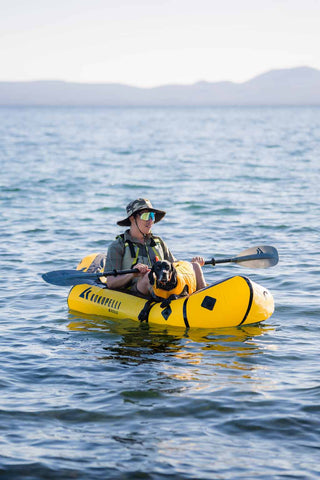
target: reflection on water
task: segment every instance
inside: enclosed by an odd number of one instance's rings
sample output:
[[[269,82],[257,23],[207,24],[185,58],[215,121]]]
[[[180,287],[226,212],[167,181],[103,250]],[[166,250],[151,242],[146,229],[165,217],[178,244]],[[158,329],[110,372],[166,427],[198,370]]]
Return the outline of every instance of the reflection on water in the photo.
[[[123,321],[110,320],[103,317],[92,316],[81,314],[80,318],[76,313],[70,314],[68,328],[72,331],[101,332],[111,335],[112,341],[108,341],[108,345],[103,347],[106,353],[100,360],[116,360],[123,364],[134,364],[164,362],[163,354],[171,361],[166,361],[166,375],[173,365],[174,369],[169,375],[178,379],[194,379],[197,375],[196,366],[208,367],[208,373],[214,374],[217,369],[225,369],[243,371],[245,375],[257,369],[257,355],[262,354],[264,350],[256,339],[261,336],[271,332],[275,329],[263,324],[240,327],[211,330],[203,329],[195,329],[185,330],[175,327],[165,327],[156,325],[142,324],[129,320]],[[186,365],[195,367],[191,370],[185,371]],[[255,357],[254,363],[250,361],[249,357]],[[182,367],[183,371],[179,371]]]

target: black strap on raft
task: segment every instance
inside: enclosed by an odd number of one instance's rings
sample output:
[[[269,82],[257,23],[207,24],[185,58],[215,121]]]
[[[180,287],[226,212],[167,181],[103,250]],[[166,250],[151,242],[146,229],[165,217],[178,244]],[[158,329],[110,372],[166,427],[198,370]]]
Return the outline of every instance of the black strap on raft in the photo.
[[[161,308],[165,308],[169,307],[171,302],[174,300],[178,299],[180,297],[189,296],[189,289],[188,285],[185,285],[183,290],[180,295],[171,294],[167,299],[162,300],[161,307]]]
[[[169,307],[171,302],[173,301],[171,300],[174,300],[178,298],[178,296],[174,294],[170,295],[167,299],[164,299],[161,303],[160,307],[163,308],[167,308]]]
[[[171,302],[181,297],[187,296],[187,297],[189,296],[188,291],[189,293],[189,289],[188,285],[185,285],[183,290],[180,295],[172,294],[166,299],[162,300],[161,304],[161,308],[165,308],[169,307]]]

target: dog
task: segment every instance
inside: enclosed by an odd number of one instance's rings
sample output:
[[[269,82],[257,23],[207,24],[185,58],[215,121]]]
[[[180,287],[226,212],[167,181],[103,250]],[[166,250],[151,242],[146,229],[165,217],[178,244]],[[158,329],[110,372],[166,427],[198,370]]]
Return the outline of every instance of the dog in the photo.
[[[148,321],[148,316],[151,308],[155,302],[161,302],[161,308],[166,308],[170,306],[171,301],[181,297],[187,296],[196,290],[196,280],[192,265],[190,262],[176,262],[172,263],[166,260],[155,262],[148,275],[150,283],[152,287],[151,293],[152,299],[149,299],[144,307],[141,311],[138,317],[141,322]]]
[[[149,283],[153,286],[152,295],[155,300],[163,302],[164,299],[168,300],[172,300],[183,296],[187,296],[189,293],[188,285],[184,283],[182,290],[177,292],[177,287],[179,288],[181,284],[181,274],[178,280],[178,273],[177,269],[174,264],[166,260],[155,262],[151,269],[149,273]],[[176,263],[177,267],[180,263]],[[172,292],[171,294],[168,292]]]

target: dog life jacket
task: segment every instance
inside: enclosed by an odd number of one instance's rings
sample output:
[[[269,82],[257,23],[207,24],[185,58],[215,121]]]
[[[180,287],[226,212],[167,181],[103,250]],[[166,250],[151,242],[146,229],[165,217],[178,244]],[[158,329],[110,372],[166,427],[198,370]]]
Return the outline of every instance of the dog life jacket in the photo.
[[[196,291],[196,278],[194,270],[192,265],[190,262],[182,261],[172,263],[177,272],[177,285],[171,290],[167,291],[156,287],[156,282],[153,287],[153,291],[156,296],[166,299],[170,297],[170,295],[180,295],[186,290],[189,295]]]
[[[124,242],[124,253],[122,261],[122,269],[129,269],[134,267],[137,263],[141,263],[152,267],[157,258],[159,260],[164,260],[164,254],[160,239],[156,236],[152,236],[151,240],[149,245],[145,245],[133,242],[130,240],[124,240],[124,234],[120,234],[118,238],[120,237]]]

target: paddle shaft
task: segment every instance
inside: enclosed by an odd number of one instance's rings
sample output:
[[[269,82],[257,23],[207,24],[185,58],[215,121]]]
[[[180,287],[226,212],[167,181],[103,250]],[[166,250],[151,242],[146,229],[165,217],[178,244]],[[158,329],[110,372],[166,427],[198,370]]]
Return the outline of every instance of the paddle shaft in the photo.
[[[252,254],[254,255],[249,255],[238,257],[227,258],[221,259],[215,259],[213,258],[210,260],[205,261],[205,265],[213,265],[227,263],[238,263],[256,260],[258,261],[261,260],[269,259],[274,258],[269,254]]]
[[[114,270],[104,272],[100,272],[92,273],[92,275],[96,277],[99,276],[115,276],[128,274],[133,273],[138,273],[140,269],[134,268],[131,269],[119,270],[114,269]],[[83,272],[79,271],[82,273],[86,273],[87,275],[87,272]]]
[[[238,255],[240,256],[221,259],[213,259],[205,261],[204,265],[213,265],[227,263],[234,263],[238,264],[247,262],[246,266],[249,268],[268,268],[277,264],[278,262],[278,251],[273,247],[267,246],[249,248]],[[42,277],[46,282],[60,286],[70,286],[85,283],[86,280],[96,280],[100,277],[123,275],[140,272],[136,267],[132,269],[120,270],[115,270],[91,273],[80,270],[61,270],[45,273]]]

